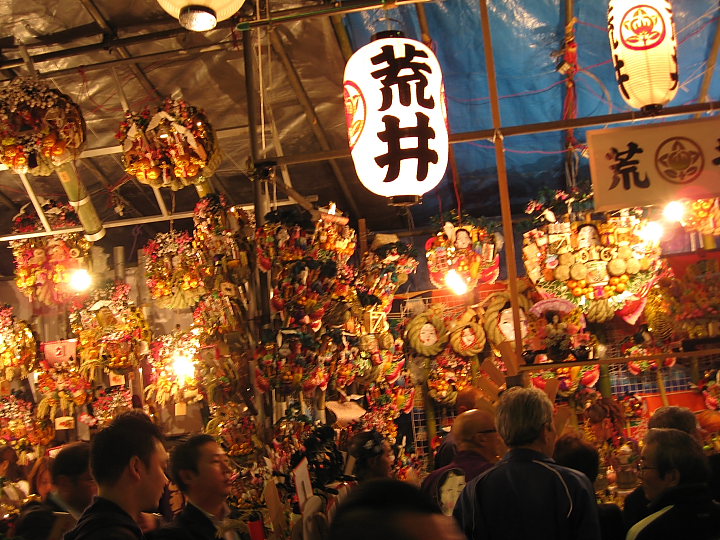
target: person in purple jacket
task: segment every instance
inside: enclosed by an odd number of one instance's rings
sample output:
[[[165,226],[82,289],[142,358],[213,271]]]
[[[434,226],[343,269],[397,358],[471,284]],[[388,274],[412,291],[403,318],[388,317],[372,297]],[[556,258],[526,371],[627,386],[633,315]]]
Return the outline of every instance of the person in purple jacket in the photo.
[[[452,515],[455,503],[466,483],[474,478],[497,462],[501,444],[496,430],[494,415],[484,410],[472,409],[457,416],[452,427],[452,433],[457,451],[451,463],[434,471],[426,477],[421,486],[421,490],[430,496],[446,516]]]

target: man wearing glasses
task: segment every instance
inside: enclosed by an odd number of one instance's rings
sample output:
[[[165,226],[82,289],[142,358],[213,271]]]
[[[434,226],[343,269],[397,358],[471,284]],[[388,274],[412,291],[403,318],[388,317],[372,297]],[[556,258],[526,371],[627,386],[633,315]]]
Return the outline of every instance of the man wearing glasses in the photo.
[[[649,509],[651,514],[633,526],[628,533],[626,540],[657,540],[683,538],[691,538],[695,540],[717,540],[720,536],[720,504],[713,501],[707,484],[709,468],[701,446],[694,438],[682,431],[670,428],[653,428],[648,432],[638,467],[643,489],[650,502]]]
[[[451,432],[457,448],[457,452],[451,463],[432,472],[423,482],[421,490],[428,494],[438,505],[445,515],[451,516],[457,500],[465,484],[492,466],[498,459],[501,444],[495,426],[495,420],[493,415],[486,411],[473,409],[456,416]]]

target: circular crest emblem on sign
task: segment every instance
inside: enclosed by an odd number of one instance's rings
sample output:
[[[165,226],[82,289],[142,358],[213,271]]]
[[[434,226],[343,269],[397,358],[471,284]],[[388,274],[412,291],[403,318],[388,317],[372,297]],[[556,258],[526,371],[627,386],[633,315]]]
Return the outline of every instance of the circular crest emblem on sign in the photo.
[[[361,89],[354,83],[348,80],[344,85],[343,93],[346,118],[346,123],[348,127],[349,148],[352,150],[363,131],[366,119],[366,109],[365,102]]]
[[[662,43],[666,36],[667,31],[663,17],[657,9],[651,6],[643,5],[639,5],[632,8],[626,12],[622,19],[620,26],[620,39],[627,48],[634,50],[647,50],[655,47]]]
[[[655,166],[660,175],[669,182],[677,184],[688,184],[697,179],[704,169],[704,158],[702,150],[699,145],[692,140],[684,137],[672,137],[662,142],[655,153]]]

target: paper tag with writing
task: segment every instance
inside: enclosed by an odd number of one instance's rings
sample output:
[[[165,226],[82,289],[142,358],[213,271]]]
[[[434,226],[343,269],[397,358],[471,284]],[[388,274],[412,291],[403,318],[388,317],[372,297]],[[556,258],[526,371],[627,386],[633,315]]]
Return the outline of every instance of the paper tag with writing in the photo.
[[[115,373],[110,371],[109,376],[109,386],[120,386],[125,384],[126,380],[124,375]]]
[[[187,415],[187,404],[184,402],[177,402],[179,403],[175,403],[175,415],[178,416],[183,416]]]
[[[74,429],[75,425],[75,418],[71,416],[66,416],[60,417],[55,418],[55,430],[65,430]]]

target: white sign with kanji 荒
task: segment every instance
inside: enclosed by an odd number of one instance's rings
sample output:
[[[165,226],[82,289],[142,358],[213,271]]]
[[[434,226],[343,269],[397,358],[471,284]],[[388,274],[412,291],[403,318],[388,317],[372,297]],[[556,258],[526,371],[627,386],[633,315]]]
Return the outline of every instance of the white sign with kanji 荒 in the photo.
[[[674,200],[711,198],[720,195],[720,117],[714,117],[674,122],[588,131],[590,165],[596,210],[609,210],[632,207],[665,204]]]

